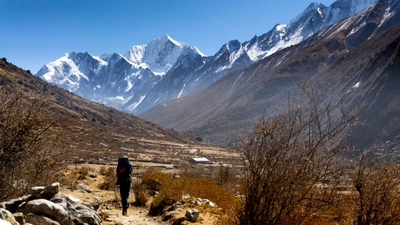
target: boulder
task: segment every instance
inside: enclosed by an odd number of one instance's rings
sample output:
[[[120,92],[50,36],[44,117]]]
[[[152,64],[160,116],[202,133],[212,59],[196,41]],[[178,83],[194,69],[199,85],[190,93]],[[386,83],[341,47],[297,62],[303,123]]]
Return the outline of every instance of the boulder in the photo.
[[[84,192],[91,193],[92,191],[89,186],[85,184],[82,182],[77,182],[74,187],[76,189],[80,190]]]
[[[59,193],[60,185],[59,181],[45,187],[43,186],[36,186],[29,189],[28,192],[30,195],[36,198],[42,198],[49,199],[53,197],[58,193]]]
[[[94,208],[83,203],[79,204],[72,205],[74,208],[78,213],[78,218],[82,220],[83,222],[88,224],[91,225],[97,225],[101,224],[102,220],[101,216],[93,209]]]
[[[59,193],[60,187],[60,183],[58,182],[56,182],[50,185],[45,188],[44,193],[46,195],[51,196],[50,198],[54,197],[55,195]]]
[[[39,197],[40,194],[44,191],[46,187],[44,186],[34,186],[36,187],[31,187],[28,191],[29,194],[35,197]]]
[[[29,196],[25,196],[13,199],[6,202],[0,203],[5,207],[2,207],[6,209],[12,213],[18,212],[17,211],[17,209],[24,203],[31,200],[35,199],[35,197],[28,195]]]
[[[9,222],[2,219],[0,219],[0,225],[11,225],[11,223],[9,223]]]
[[[38,214],[46,216],[50,218],[54,218],[59,224],[64,225],[73,225],[73,223],[69,215],[65,209],[61,206],[48,200],[44,199],[37,199],[35,200],[29,201],[26,205],[24,209],[24,214],[27,215],[31,213],[32,214]]]
[[[21,225],[26,223],[26,219],[24,214],[20,212],[16,212],[18,213],[14,213],[13,215],[16,221],[20,224],[21,224]]]
[[[199,210],[195,209],[191,209],[186,211],[185,216],[186,220],[192,222],[192,223],[196,222],[198,218],[200,213]]]
[[[0,219],[1,219],[8,222],[13,225],[19,225],[19,223],[17,222],[12,214],[12,213],[5,209],[0,209]]]
[[[41,186],[33,187],[29,190],[30,195],[18,198],[5,202],[0,203],[0,219],[4,221],[4,223],[15,225],[22,224],[38,224],[51,225],[55,224],[66,225],[97,225],[101,224],[102,220],[101,216],[96,211],[93,207],[84,203],[80,200],[72,195],[64,195],[59,192],[60,184],[57,182],[45,187]],[[17,221],[15,217],[19,218]]]
[[[50,200],[55,203],[56,203],[64,208],[69,214],[72,218],[77,218],[83,222],[84,223],[86,223],[90,225],[96,225],[101,224],[102,220],[101,216],[94,210],[92,206],[87,205],[80,200],[75,197],[71,195],[58,194],[53,198]]]
[[[30,213],[28,214],[27,215],[27,223],[44,225],[60,225],[60,223],[49,218],[41,215]]]

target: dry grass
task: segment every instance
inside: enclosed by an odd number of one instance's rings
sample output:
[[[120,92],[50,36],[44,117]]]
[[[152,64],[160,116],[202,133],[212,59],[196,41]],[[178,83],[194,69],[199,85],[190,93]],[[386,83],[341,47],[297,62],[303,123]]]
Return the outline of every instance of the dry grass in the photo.
[[[104,167],[100,167],[100,175],[101,173],[104,177],[104,178],[103,182],[99,184],[99,188],[103,190],[112,190],[113,186],[115,186],[116,182],[116,175],[115,168],[111,167],[106,168],[106,167],[102,166]]]
[[[224,189],[213,180],[205,178],[182,176],[179,178],[173,178],[171,175],[155,171],[144,173],[143,182],[146,183],[150,180],[158,180],[162,184],[158,195],[156,196],[151,205],[150,214],[155,215],[160,214],[164,209],[164,207],[171,205],[177,201],[182,199],[183,195],[188,195],[192,197],[207,199],[217,204],[220,209],[229,210],[236,199],[234,195]]]

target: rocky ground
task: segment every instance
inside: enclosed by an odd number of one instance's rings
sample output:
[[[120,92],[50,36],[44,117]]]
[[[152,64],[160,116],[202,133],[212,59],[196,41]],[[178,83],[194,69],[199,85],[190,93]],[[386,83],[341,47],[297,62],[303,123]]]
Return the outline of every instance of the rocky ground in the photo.
[[[220,212],[215,203],[208,200],[186,195],[182,196],[182,199],[175,203],[173,207],[162,215],[158,216],[149,216],[148,210],[153,198],[157,193],[152,190],[152,196],[148,195],[148,200],[145,206],[141,207],[135,207],[132,203],[128,210],[128,215],[123,216],[122,211],[119,194],[119,190],[115,183],[114,176],[115,166],[110,166],[107,168],[97,166],[86,165],[84,166],[70,166],[60,178],[60,182],[56,182],[46,186],[40,186],[32,187],[29,191],[29,195],[18,197],[5,202],[0,202],[0,225],[6,225],[37,224],[49,224],[53,225],[57,224],[68,225],[78,224],[109,225],[124,225],[128,224],[143,225],[164,225],[199,224],[212,225]],[[135,198],[132,192],[128,202],[135,203]],[[141,181],[136,177],[134,177],[133,183]]]
[[[162,221],[162,217],[152,217],[148,216],[148,206],[144,207],[135,207],[131,206],[128,210],[128,216],[122,216],[122,209],[119,200],[118,190],[117,186],[113,186],[111,190],[103,190],[99,188],[100,184],[104,182],[105,176],[99,173],[99,166],[94,165],[90,167],[88,175],[70,185],[62,185],[60,193],[71,194],[75,196],[85,203],[98,207],[97,211],[103,216],[103,225],[123,225],[127,224],[144,225],[166,225],[170,224],[175,220]],[[212,225],[215,219],[215,215],[203,212],[205,213],[200,213],[199,219],[194,223],[187,221],[182,222],[181,224],[193,224]],[[183,217],[188,209],[192,209],[194,205],[182,205],[179,209],[174,211],[173,218],[179,218]],[[131,193],[130,202],[134,202],[134,197]],[[73,170],[79,170],[79,167],[70,169]]]

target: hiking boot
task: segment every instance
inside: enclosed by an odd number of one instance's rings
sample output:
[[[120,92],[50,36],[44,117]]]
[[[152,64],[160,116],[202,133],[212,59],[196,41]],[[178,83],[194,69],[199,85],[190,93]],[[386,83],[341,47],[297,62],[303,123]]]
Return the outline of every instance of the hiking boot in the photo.
[[[126,216],[127,214],[127,210],[123,210],[122,213],[122,215]]]

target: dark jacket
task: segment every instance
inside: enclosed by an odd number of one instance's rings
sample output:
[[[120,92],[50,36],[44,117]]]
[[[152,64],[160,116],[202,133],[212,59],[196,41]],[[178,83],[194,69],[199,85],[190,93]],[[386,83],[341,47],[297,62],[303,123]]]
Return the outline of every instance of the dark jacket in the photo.
[[[117,173],[117,183],[126,182],[131,182],[131,178],[132,166],[127,157],[121,157],[118,159],[118,163],[116,171]]]

